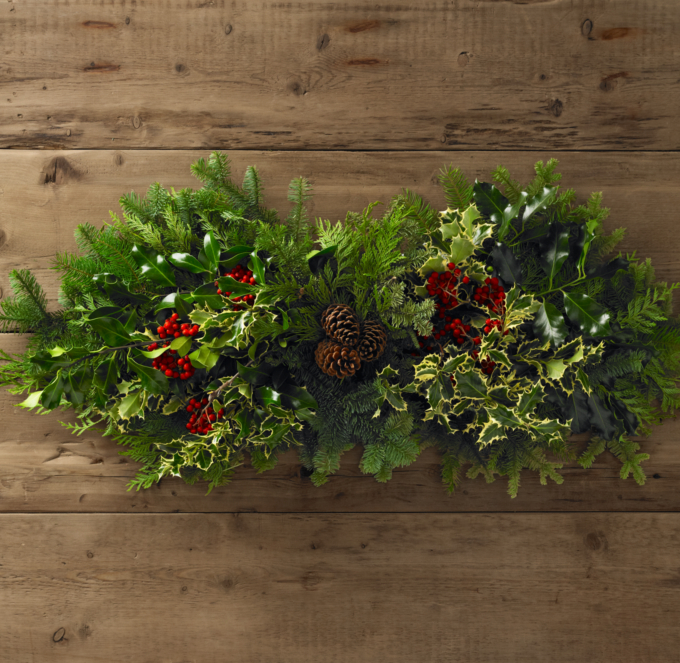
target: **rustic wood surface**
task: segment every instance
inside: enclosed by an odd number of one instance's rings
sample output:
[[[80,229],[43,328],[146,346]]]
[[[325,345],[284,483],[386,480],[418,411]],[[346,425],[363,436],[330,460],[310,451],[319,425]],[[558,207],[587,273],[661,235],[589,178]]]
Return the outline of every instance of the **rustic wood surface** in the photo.
[[[679,149],[680,127],[676,120],[680,95],[677,50],[680,21],[678,0],[535,0],[483,1],[459,0],[381,5],[369,0],[344,3],[328,0],[293,3],[211,0],[168,0],[164,2],[16,0],[3,4],[0,14],[2,40],[0,142],[1,147],[87,148],[372,149],[575,149],[604,150]]]
[[[527,182],[534,160],[558,156],[565,186],[575,187],[582,201],[592,189],[602,190],[612,212],[607,228],[628,227],[623,249],[652,259],[661,280],[680,281],[677,225],[680,206],[679,40],[680,4],[674,0],[459,0],[381,5],[364,0],[273,3],[244,0],[110,0],[11,0],[0,7],[0,149],[0,182],[0,299],[9,295],[7,273],[14,268],[34,269],[55,309],[59,282],[50,266],[55,251],[74,250],[73,229],[81,222],[102,223],[125,191],[143,192],[154,179],[168,186],[197,186],[187,167],[211,149],[228,149],[238,178],[249,163],[261,167],[269,204],[285,212],[288,180],[305,174],[315,186],[312,215],[333,219],[408,187],[443,205],[435,174],[445,162],[463,167],[470,177],[484,176],[501,162]],[[205,488],[170,479],[145,492],[125,491],[137,467],[96,433],[73,438],[58,422],[71,414],[40,416],[13,407],[21,398],[0,393],[0,663],[131,661],[138,663],[295,663],[384,661],[388,663],[680,663],[680,515],[680,497],[680,420],[668,421],[644,441],[646,486],[619,479],[620,463],[605,453],[588,472],[571,463],[563,471],[565,484],[544,487],[526,473],[516,500],[509,500],[504,481],[466,480],[453,498],[445,495],[433,449],[384,486],[358,473],[358,451],[347,453],[339,473],[318,490],[302,474],[294,452],[285,453],[274,471],[260,475],[241,467],[232,484],[205,497]],[[0,347],[17,353],[25,346],[26,336],[4,334]]]
[[[678,547],[680,543],[679,514],[477,514],[304,515],[280,514],[101,516],[73,515],[2,516],[0,599],[2,606],[0,661],[9,663],[122,661],[151,662],[237,661],[241,663],[278,663],[321,660],[337,663],[411,662],[522,663],[605,661],[676,663],[680,660]]]

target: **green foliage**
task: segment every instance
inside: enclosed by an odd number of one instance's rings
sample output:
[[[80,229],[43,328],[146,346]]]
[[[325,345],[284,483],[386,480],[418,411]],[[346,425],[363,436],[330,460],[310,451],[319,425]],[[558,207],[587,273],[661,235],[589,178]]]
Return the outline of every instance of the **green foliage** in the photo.
[[[680,321],[671,315],[674,286],[656,282],[651,262],[612,253],[625,231],[604,232],[608,212],[598,192],[578,206],[574,190],[560,191],[556,160],[536,163],[534,179],[525,188],[501,165],[493,173],[493,183],[468,183],[461,171],[448,165],[439,175],[448,209],[439,212],[407,188],[376,213],[377,202],[336,222],[310,219],[307,210],[312,188],[304,177],[293,179],[289,188],[290,210],[284,220],[266,206],[260,171],[248,166],[240,186],[233,181],[228,157],[217,152],[191,166],[202,188],[173,190],[154,183],[143,197],[133,192],[120,198],[122,213],[100,229],[85,223],[75,231],[79,254],[57,253],[53,267],[61,274],[60,311],[49,311],[45,294],[30,271],[18,270],[9,275],[14,295],[0,303],[0,331],[33,332],[27,353],[13,357],[0,350],[0,384],[25,397],[20,406],[42,413],[63,407],[75,410],[79,421],[65,426],[76,436],[95,429],[117,440],[126,455],[143,466],[129,488],[147,488],[167,477],[180,477],[188,483],[206,482],[208,491],[228,483],[236,468],[248,461],[259,473],[274,468],[279,453],[295,446],[313,484],[322,485],[340,468],[343,453],[362,444],[360,469],[382,483],[432,445],[442,454],[442,482],[451,493],[465,477],[507,478],[510,497],[517,496],[524,469],[559,483],[562,463],[577,456],[570,442],[570,433],[595,433],[578,462],[588,468],[607,450],[621,461],[621,476],[645,482],[638,436],[680,409]],[[321,315],[330,304],[349,304],[361,323],[381,321],[388,337],[384,352],[343,380],[324,374],[315,363],[315,349],[322,338]]]

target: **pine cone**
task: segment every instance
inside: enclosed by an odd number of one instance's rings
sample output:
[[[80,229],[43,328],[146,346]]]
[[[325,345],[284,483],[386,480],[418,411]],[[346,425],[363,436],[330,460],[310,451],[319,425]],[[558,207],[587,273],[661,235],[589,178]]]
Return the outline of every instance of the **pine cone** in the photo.
[[[354,311],[350,306],[342,304],[334,304],[326,308],[322,314],[321,319],[321,325],[328,336],[333,340],[347,347],[354,347],[358,343],[360,334],[360,327],[358,319]]]
[[[339,378],[350,377],[361,367],[361,361],[356,349],[345,347],[329,339],[320,342],[315,352],[316,363],[325,374]]]
[[[366,362],[371,362],[379,358],[383,353],[385,349],[387,341],[387,334],[385,329],[381,323],[369,320],[364,322],[361,332],[361,339],[357,347],[358,353],[361,359]]]

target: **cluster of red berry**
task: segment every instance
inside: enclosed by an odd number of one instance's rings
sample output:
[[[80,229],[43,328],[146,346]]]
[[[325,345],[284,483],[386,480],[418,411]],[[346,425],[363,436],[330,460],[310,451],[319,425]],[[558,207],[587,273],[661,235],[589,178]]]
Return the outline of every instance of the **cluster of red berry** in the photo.
[[[152,361],[153,369],[161,370],[168,378],[179,378],[183,380],[187,380],[192,377],[196,370],[193,366],[188,356],[182,357],[177,357],[177,350],[170,349]],[[148,350],[154,350],[160,347],[169,347],[169,342],[161,346],[157,343],[153,343],[148,346]]]
[[[487,319],[485,322],[484,333],[488,334],[495,329],[502,331],[503,323],[502,319]],[[502,335],[508,335],[509,331],[505,330]]]
[[[447,266],[450,271],[442,272],[433,272],[429,277],[426,285],[429,295],[437,298],[436,307],[440,318],[444,318],[446,310],[454,308],[459,304],[457,297],[457,289],[461,273],[454,263],[450,262]]]
[[[237,265],[231,271],[223,273],[225,277],[230,277],[237,281],[246,284],[255,285],[256,281],[252,271],[245,268],[241,265]],[[237,304],[242,302],[242,303],[248,305],[252,305],[256,296],[250,294],[234,297],[232,301],[236,304],[231,310],[238,311],[243,309]],[[231,296],[231,292],[218,289],[216,293],[227,297]],[[215,280],[215,286],[218,286],[218,282]]]
[[[212,424],[224,416],[224,409],[221,409],[216,413],[206,396],[201,401],[192,398],[186,408],[187,412],[191,413],[190,421],[185,426],[192,434],[199,434],[203,435],[209,433],[212,429]]]
[[[503,286],[499,285],[499,279],[495,278],[486,278],[484,286],[475,288],[474,300],[480,304],[485,305],[493,312],[498,313],[502,312],[506,295]]]
[[[165,322],[165,323],[157,328],[157,332],[160,338],[163,339],[170,337],[178,338],[183,335],[186,336],[194,336],[199,333],[199,326],[188,323],[178,323],[177,321],[179,317],[175,311]]]

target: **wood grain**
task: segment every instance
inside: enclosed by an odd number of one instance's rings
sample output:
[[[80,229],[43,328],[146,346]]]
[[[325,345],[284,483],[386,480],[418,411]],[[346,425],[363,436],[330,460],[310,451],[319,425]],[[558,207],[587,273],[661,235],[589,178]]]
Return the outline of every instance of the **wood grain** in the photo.
[[[378,5],[372,0],[277,3],[247,0],[167,0],[163,2],[18,0],[5,4],[0,12],[3,55],[0,65],[1,98],[0,146],[18,148],[108,148],[382,149],[512,149],[663,150],[680,148],[680,127],[677,122],[680,70],[676,53],[680,8],[676,0],[606,2],[599,0],[511,0],[503,2],[459,0]]]
[[[56,306],[58,282],[50,267],[55,251],[76,250],[72,232],[79,223],[89,222],[98,225],[109,218],[109,210],[119,211],[118,198],[132,189],[142,194],[156,179],[168,187],[199,186],[188,170],[191,163],[208,151],[1,151],[0,160],[0,297],[8,294],[8,272],[15,268],[31,268],[45,287],[52,307]],[[346,210],[358,210],[374,200],[387,201],[403,187],[411,188],[442,209],[445,201],[436,176],[443,164],[451,163],[464,169],[469,178],[490,178],[489,172],[502,162],[521,181],[530,181],[535,161],[555,156],[550,152],[462,152],[454,155],[446,152],[271,152],[231,151],[235,178],[239,181],[247,165],[257,164],[264,179],[266,204],[288,214],[287,190],[290,179],[303,174],[311,180],[316,194],[309,209],[313,216],[334,219],[344,218]],[[636,250],[641,258],[651,257],[661,280],[680,281],[679,243],[677,229],[680,206],[680,154],[665,152],[629,153],[559,153],[564,186],[575,188],[582,203],[593,189],[603,191],[605,204],[613,210],[605,225],[609,230],[624,226],[629,230],[621,248],[624,252]]]
[[[536,475],[525,470],[518,498],[509,499],[505,478],[488,485],[483,479],[465,480],[455,494],[449,497],[442,485],[438,452],[428,448],[413,465],[396,470],[389,484],[380,484],[359,471],[360,447],[344,455],[340,471],[324,486],[316,489],[302,472],[295,450],[282,454],[276,469],[259,475],[248,467],[240,467],[230,485],[216,489],[207,497],[205,484],[188,486],[180,479],[166,479],[149,490],[129,492],[125,488],[140,466],[121,455],[116,443],[92,432],[74,438],[58,421],[73,422],[76,418],[69,412],[39,416],[11,405],[22,400],[5,393],[0,394],[0,512],[75,512],[86,513],[109,512],[145,513],[192,512],[413,512],[650,511],[680,511],[680,420],[668,421],[643,442],[642,451],[652,454],[644,466],[648,482],[640,488],[632,479],[620,480],[620,463],[610,453],[603,454],[589,471],[572,462],[563,469],[564,483],[541,486]],[[0,334],[0,347],[18,353],[23,347],[22,336]]]
[[[678,663],[679,655],[680,579],[677,554],[680,539],[679,514],[370,515],[193,515],[160,516],[8,515],[0,516],[0,600],[2,607],[0,660],[4,663],[117,661],[211,663],[224,660],[246,663],[387,662],[546,663]]]

